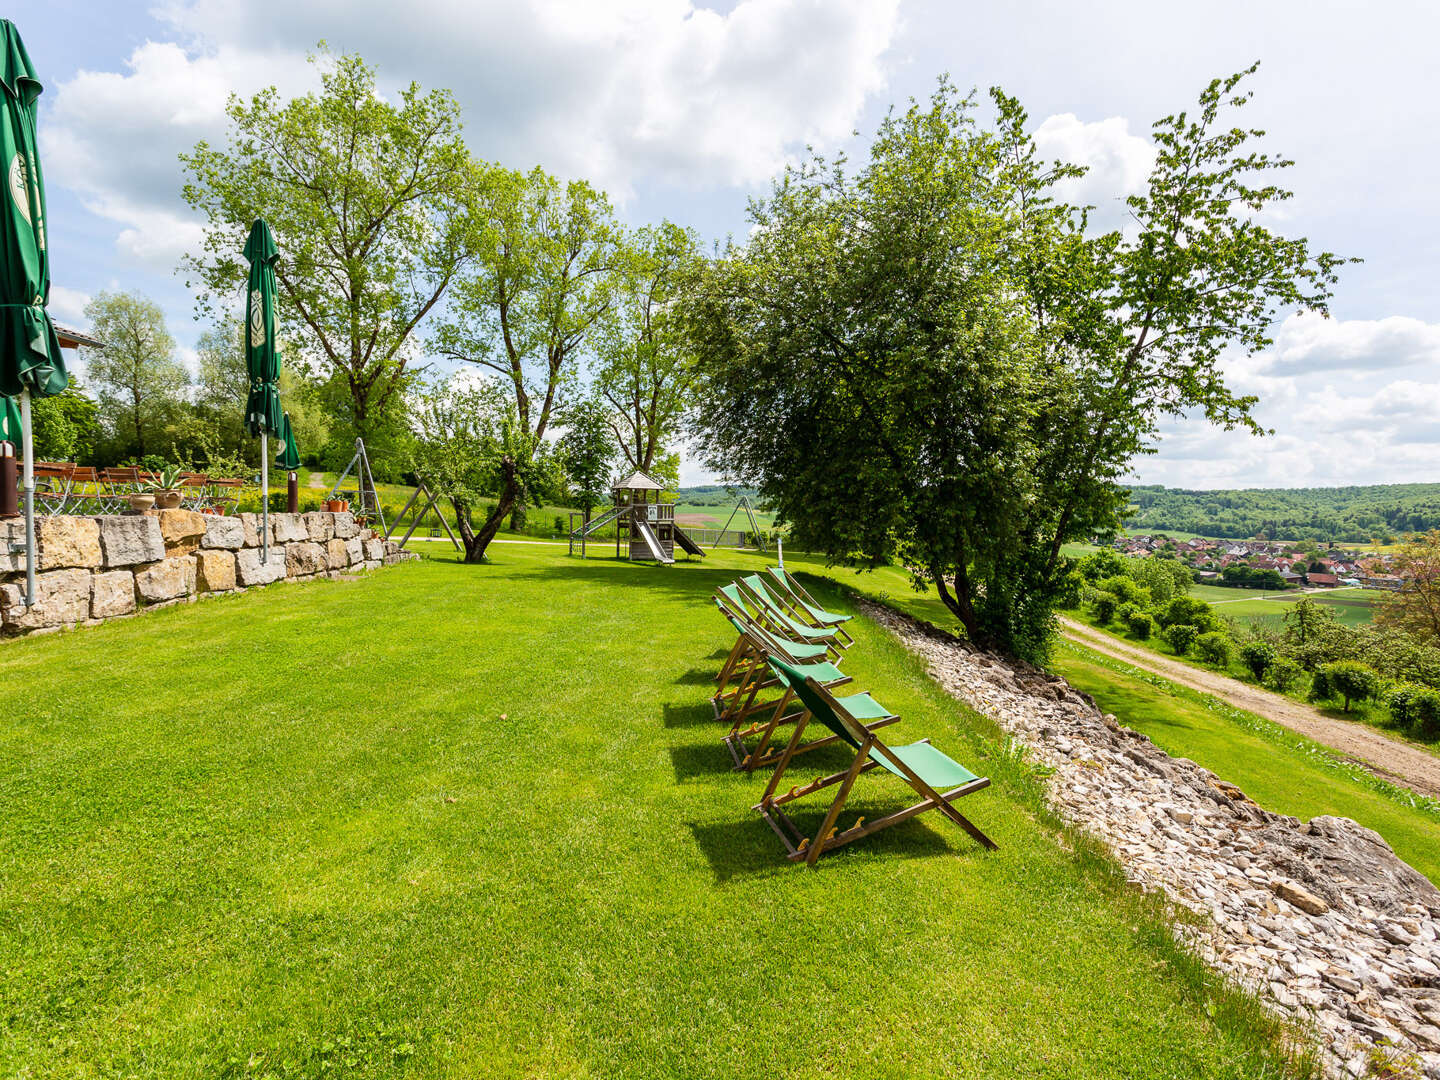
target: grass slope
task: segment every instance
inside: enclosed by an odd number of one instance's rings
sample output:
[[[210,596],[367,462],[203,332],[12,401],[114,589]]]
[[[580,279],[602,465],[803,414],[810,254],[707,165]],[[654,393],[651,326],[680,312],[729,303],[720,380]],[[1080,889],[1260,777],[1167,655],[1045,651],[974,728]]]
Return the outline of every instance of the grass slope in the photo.
[[[826,859],[815,873],[781,862],[778,842],[750,808],[761,782],[731,772],[705,697],[729,636],[705,597],[745,556],[660,568],[568,559],[552,549],[511,545],[482,568],[435,560],[355,581],[283,586],[0,648],[0,971],[0,1075],[63,1077],[658,1077],[1256,1077],[1276,1075],[1274,1033],[1176,950],[1151,904],[1128,894],[1107,864],[1039,822],[1038,782],[982,718],[956,705],[887,634],[859,619],[848,669],[906,719],[896,734],[923,735],[997,781],[966,808],[1002,845],[989,854],[932,814]],[[905,792],[881,779],[858,788],[844,819],[900,805]]]

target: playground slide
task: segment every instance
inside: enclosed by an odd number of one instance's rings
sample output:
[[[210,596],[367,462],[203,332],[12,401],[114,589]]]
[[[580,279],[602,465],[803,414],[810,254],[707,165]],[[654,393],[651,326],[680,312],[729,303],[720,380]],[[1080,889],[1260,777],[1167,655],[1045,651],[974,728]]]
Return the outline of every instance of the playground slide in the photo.
[[[637,517],[634,521],[634,527],[644,540],[653,558],[660,563],[670,564],[674,562],[673,558],[666,556],[648,522]]]
[[[684,530],[677,525],[672,526],[675,543],[688,553],[692,555],[704,556],[705,552]]]

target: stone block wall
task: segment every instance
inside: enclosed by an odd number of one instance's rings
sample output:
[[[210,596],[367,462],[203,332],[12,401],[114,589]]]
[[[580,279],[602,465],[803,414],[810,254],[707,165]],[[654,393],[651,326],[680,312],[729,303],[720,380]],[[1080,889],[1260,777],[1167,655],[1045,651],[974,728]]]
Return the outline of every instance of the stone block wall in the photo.
[[[98,622],[209,595],[233,592],[286,580],[304,580],[378,568],[419,557],[357,525],[351,513],[271,514],[269,561],[262,561],[263,522],[260,515],[217,516],[176,509],[100,517],[53,516],[37,518],[36,604],[25,606],[24,521],[0,521],[0,633],[9,636]]]

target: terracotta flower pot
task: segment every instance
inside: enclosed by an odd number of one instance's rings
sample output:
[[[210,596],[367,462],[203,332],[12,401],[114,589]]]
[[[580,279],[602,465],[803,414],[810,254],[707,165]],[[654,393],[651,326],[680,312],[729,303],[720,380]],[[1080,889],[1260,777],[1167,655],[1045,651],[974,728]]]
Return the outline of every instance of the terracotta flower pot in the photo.
[[[144,511],[149,509],[154,505],[155,497],[153,494],[145,493],[135,493],[127,496],[127,500],[132,509],[136,511]]]
[[[179,506],[183,497],[182,491],[174,490],[156,492],[154,498],[155,506],[160,509],[173,509]]]

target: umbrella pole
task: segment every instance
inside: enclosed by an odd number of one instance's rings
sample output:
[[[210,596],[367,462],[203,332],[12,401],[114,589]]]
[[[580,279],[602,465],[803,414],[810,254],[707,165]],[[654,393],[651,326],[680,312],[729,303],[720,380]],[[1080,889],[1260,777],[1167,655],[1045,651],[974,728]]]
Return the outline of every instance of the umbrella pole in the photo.
[[[267,434],[262,430],[261,437],[262,479],[262,562],[268,564],[269,531],[268,526],[268,467]]]
[[[26,569],[26,606],[33,606],[35,602],[35,556],[33,447],[30,394],[28,389],[22,389],[20,400],[22,424],[23,480],[23,505],[25,525],[25,540],[27,556]]]

